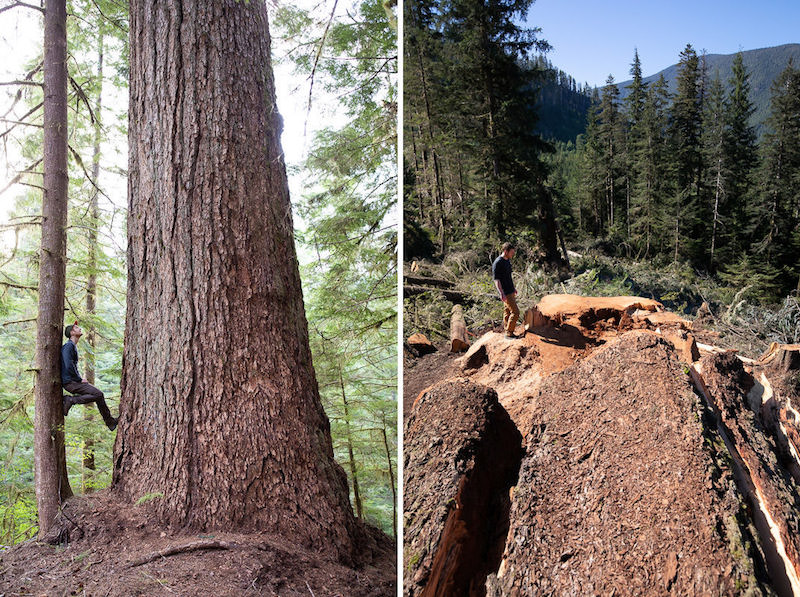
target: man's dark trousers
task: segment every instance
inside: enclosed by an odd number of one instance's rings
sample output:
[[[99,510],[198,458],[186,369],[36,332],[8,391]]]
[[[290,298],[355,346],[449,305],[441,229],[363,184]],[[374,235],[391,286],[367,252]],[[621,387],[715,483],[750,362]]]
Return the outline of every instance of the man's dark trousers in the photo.
[[[96,402],[99,411],[102,416],[105,423],[108,427],[113,429],[116,425],[116,421],[112,416],[110,411],[105,401],[103,392],[91,384],[76,382],[68,382],[62,386],[67,391],[74,395],[65,397],[65,399],[70,405],[81,404],[86,404],[92,402]]]

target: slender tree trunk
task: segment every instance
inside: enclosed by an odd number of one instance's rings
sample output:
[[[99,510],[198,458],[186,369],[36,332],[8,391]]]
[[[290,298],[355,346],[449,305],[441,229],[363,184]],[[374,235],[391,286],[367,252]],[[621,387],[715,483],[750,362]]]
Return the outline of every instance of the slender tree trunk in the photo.
[[[614,228],[615,222],[615,202],[614,157],[614,149],[613,138],[609,144],[610,157],[609,160],[609,170],[608,174],[609,180],[609,226],[610,230]]]
[[[383,414],[382,417],[382,428],[381,428],[386,455],[392,493],[393,517],[392,516],[393,526],[393,536],[397,538],[397,505],[395,481],[394,472],[392,462],[392,451],[390,448],[386,431],[387,424],[385,414]]]
[[[677,200],[677,204],[675,220],[675,233],[674,235],[675,239],[674,246],[674,262],[677,263],[679,255],[679,244],[680,222],[681,204],[681,200],[680,195]]]
[[[359,519],[363,519],[363,508],[360,494],[356,464],[354,456],[350,418],[349,406],[345,391],[345,383],[342,374],[341,364],[339,367],[339,382],[344,411],[349,462],[353,486],[354,500],[356,508],[356,514]]]
[[[715,198],[713,212],[712,232],[711,239],[709,271],[713,271],[716,245],[716,237],[719,214],[719,204],[721,192],[721,177],[722,159],[718,157],[717,167],[715,189]]]
[[[346,474],[334,461],[329,422],[322,408],[312,364],[293,237],[293,225],[283,156],[279,141],[282,124],[275,102],[266,7],[262,0],[202,2],[171,0],[154,4],[136,0],[130,6],[130,78],[128,264],[126,334],[121,389],[121,420],[114,451],[113,491],[130,502],[152,491],[164,494],[152,503],[161,522],[197,529],[256,529],[279,534],[305,546],[352,564],[360,530],[350,507]]]
[[[98,193],[97,189],[93,188],[90,200],[90,224],[88,234],[88,258],[89,274],[87,284],[86,309],[90,322],[86,335],[86,339],[89,349],[85,363],[85,372],[88,383],[96,386],[95,367],[96,333],[93,318],[96,312],[97,278],[97,252],[99,217]],[[97,70],[98,84],[97,98],[94,110],[95,116],[93,157],[91,175],[94,183],[98,184],[100,168],[101,122],[103,75],[104,45],[103,35],[101,30],[98,34],[98,66]],[[90,492],[94,489],[93,482],[95,467],[94,439],[90,437],[85,437],[83,447],[83,457],[84,481],[82,489],[84,493]],[[84,417],[86,421],[91,422],[94,418],[94,408],[85,408]]]
[[[630,241],[631,236],[630,213],[630,198],[631,194],[630,185],[630,177],[626,175],[626,211],[625,218],[626,224],[627,240]]]
[[[35,458],[35,479],[40,537],[46,535],[53,523],[62,501],[72,495],[66,471],[66,465],[59,354],[63,330],[66,263],[66,237],[68,180],[67,161],[67,116],[66,11],[65,0],[48,0],[45,8],[44,47],[44,184],[40,265],[38,319],[36,345],[35,420],[34,424]]]

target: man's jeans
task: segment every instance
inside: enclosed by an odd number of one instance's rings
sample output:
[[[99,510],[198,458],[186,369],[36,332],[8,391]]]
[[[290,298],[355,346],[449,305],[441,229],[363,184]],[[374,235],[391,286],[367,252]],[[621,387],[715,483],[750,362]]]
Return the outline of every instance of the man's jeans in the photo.
[[[516,301],[516,293],[510,295],[506,295],[504,302],[504,313],[503,322],[506,333],[513,334],[520,313]]]
[[[71,405],[80,404],[86,404],[92,402],[96,402],[99,411],[105,423],[108,427],[113,429],[116,425],[116,419],[113,418],[109,409],[105,401],[103,392],[91,384],[76,382],[70,382],[62,385],[64,389],[74,395],[64,397]]]

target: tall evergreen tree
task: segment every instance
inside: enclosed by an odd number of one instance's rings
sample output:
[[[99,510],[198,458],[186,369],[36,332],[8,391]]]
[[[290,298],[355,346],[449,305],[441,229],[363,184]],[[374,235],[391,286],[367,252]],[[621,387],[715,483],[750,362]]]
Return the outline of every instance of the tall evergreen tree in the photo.
[[[700,202],[701,184],[701,156],[700,152],[701,120],[701,74],[698,56],[690,43],[681,53],[678,70],[676,94],[671,109],[671,125],[670,140],[671,144],[673,175],[675,179],[675,187],[671,202],[673,222],[673,259],[677,261],[680,257],[691,257],[695,249],[692,233],[697,222],[697,206]]]
[[[547,171],[541,153],[553,149],[534,132],[536,124],[537,82],[544,80],[544,61],[526,60],[533,52],[547,50],[548,44],[538,38],[538,28],[524,29],[520,25],[533,1],[517,0],[505,3],[486,3],[480,0],[451,0],[435,7],[415,2],[406,3],[405,152],[408,167],[412,169],[414,185],[407,189],[407,203],[414,206],[424,225],[435,232],[441,252],[448,243],[447,239],[476,237],[491,242],[517,228],[538,230],[544,261],[559,262],[552,197],[546,185]]]
[[[638,169],[639,163],[635,156],[644,134],[642,122],[647,96],[648,85],[643,80],[641,62],[636,48],[630,71],[632,78],[631,84],[627,86],[629,92],[625,99],[625,116],[626,124],[625,129],[623,174],[624,184],[626,216],[626,237],[630,240],[632,233],[631,227],[632,211],[631,205],[633,198],[635,184],[641,174]]]
[[[600,136],[599,129],[600,125],[597,105],[600,99],[595,95],[593,107],[588,112],[586,133],[578,145],[580,167],[579,172],[579,221],[582,225],[582,230],[595,237],[605,236],[606,227],[605,190],[605,174],[603,166],[603,159],[604,149]]]
[[[671,191],[669,180],[667,136],[669,95],[663,74],[648,90],[646,95],[639,126],[640,132],[636,137],[632,150],[634,168],[637,175],[632,189],[631,210],[631,236],[639,254],[647,258],[662,250],[670,228],[665,211],[666,198]]]
[[[705,187],[709,189],[710,220],[704,222],[706,227],[705,236],[708,240],[708,246],[704,248],[708,255],[705,265],[711,272],[720,260],[720,252],[726,250],[730,236],[729,226],[732,222],[728,207],[730,177],[729,158],[726,152],[729,145],[729,133],[726,120],[727,105],[723,86],[718,74],[710,84],[704,105],[703,118],[702,148],[704,161],[707,165],[706,173],[707,179]]]
[[[621,208],[619,198],[621,187],[623,157],[622,153],[623,139],[623,125],[619,107],[619,90],[610,74],[602,91],[599,109],[599,121],[597,129],[598,138],[602,154],[604,185],[604,203],[603,208],[606,214],[604,219],[607,223],[607,231],[618,236],[621,229],[620,220],[626,218],[624,211],[625,204]]]
[[[754,190],[754,174],[758,165],[755,128],[749,123],[755,109],[750,97],[749,74],[744,66],[742,53],[738,52],[734,58],[732,68],[732,75],[729,81],[730,92],[728,98],[725,122],[727,130],[725,152],[728,164],[729,179],[728,183],[729,195],[731,201],[730,210],[731,221],[729,228],[732,252],[741,253],[747,246],[745,234],[746,211]]]
[[[281,119],[276,108],[266,7],[262,1],[246,3],[230,0],[205,4],[172,0],[153,7],[139,0],[131,4],[131,77],[128,248],[128,294],[124,364],[121,385],[120,427],[115,445],[113,491],[128,502],[155,491],[164,493],[154,506],[162,521],[199,528],[257,528],[279,534],[349,563],[356,559],[359,531],[349,503],[346,476],[334,460],[328,420],[321,405],[312,363],[293,237],[291,209],[280,142]]]
[[[772,86],[770,115],[767,122],[768,129],[763,142],[763,167],[761,171],[760,199],[751,211],[753,223],[753,250],[767,263],[774,263],[782,270],[779,282],[784,290],[800,287],[798,276],[800,272],[797,257],[800,252],[800,132],[800,71],[790,62]]]
[[[546,50],[549,46],[537,37],[538,29],[521,29],[516,23],[527,14],[532,0],[516,0],[506,3],[486,3],[481,0],[451,0],[444,4],[443,32],[453,70],[448,93],[455,93],[471,113],[477,127],[471,129],[472,134],[486,141],[479,145],[478,155],[487,197],[485,206],[490,230],[500,237],[514,221],[521,219],[535,223],[537,202],[547,200],[537,194],[545,172],[539,154],[546,146],[533,131],[536,123],[536,94],[529,82],[532,77],[541,76],[541,70],[524,71],[520,61],[531,52]]]
[[[65,0],[48,0],[45,10],[44,45],[44,139],[43,145],[44,191],[42,206],[42,230],[36,348],[35,466],[35,480],[38,509],[40,536],[46,535],[53,524],[62,501],[72,495],[66,469],[59,350],[62,342],[62,331],[66,274],[66,241],[68,176],[67,163],[67,64],[66,9]]]

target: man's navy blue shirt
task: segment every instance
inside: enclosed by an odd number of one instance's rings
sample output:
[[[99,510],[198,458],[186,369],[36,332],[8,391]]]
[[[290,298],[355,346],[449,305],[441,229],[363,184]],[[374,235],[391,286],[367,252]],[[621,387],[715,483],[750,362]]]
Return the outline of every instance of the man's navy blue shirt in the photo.
[[[511,272],[512,270],[510,260],[504,258],[502,254],[492,263],[492,269],[493,279],[500,280],[501,286],[505,295],[509,295],[515,292],[515,288],[512,279]]]
[[[78,353],[75,345],[70,339],[62,346],[61,353],[61,375],[62,385],[71,382],[76,382],[81,383],[82,379],[79,375],[77,366],[78,360]]]

